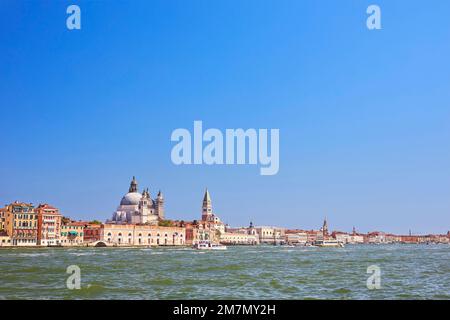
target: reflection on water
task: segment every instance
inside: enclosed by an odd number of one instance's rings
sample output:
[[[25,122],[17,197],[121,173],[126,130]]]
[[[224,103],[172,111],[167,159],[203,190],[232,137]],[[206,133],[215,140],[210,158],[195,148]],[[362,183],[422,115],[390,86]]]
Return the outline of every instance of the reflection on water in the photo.
[[[343,248],[288,248],[267,246],[231,247],[226,251],[203,252],[187,248],[144,248],[73,248],[69,249],[51,248],[22,249],[18,248],[0,249],[0,299],[450,299],[450,245],[382,245],[378,246],[356,245]],[[81,270],[81,290],[67,290],[66,285],[68,265],[78,265]],[[368,276],[366,268],[371,265],[378,265],[381,269],[381,290],[368,290],[366,284]]]

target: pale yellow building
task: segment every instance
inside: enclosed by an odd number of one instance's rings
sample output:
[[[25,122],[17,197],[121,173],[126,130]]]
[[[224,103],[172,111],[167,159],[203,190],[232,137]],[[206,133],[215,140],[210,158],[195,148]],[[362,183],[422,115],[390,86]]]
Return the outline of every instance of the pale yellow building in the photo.
[[[185,228],[177,227],[166,227],[150,225],[112,224],[105,224],[102,229],[100,238],[106,245],[123,246],[178,246],[186,244],[186,232]]]
[[[0,234],[0,247],[8,247],[12,245],[11,240],[11,238],[7,235],[5,234],[7,233],[4,233]]]
[[[220,243],[224,244],[237,245],[253,245],[258,244],[258,237],[254,235],[251,235],[243,233],[237,233],[225,232],[220,235]]]
[[[62,224],[61,227],[61,234],[59,239],[59,243],[63,246],[78,246],[83,245],[84,241],[83,242],[84,236],[84,223],[78,222],[68,222],[70,223]]]

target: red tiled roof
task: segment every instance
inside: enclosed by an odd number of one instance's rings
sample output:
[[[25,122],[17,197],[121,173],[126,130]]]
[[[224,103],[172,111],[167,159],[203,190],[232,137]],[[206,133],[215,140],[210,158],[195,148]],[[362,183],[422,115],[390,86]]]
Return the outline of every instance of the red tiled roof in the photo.
[[[41,204],[37,207],[39,208],[53,210],[58,210],[58,209],[48,204]]]

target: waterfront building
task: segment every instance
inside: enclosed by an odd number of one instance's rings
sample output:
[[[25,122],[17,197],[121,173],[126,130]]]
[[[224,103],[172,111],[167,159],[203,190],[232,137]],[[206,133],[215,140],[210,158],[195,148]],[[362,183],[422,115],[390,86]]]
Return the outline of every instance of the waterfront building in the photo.
[[[308,230],[306,231],[307,237],[307,243],[315,243],[316,240],[323,239],[323,235],[322,231],[318,230]]]
[[[28,203],[24,203],[16,201],[6,207],[5,228],[7,234],[11,239],[12,245],[21,246],[35,246],[37,243],[38,216],[33,205]]]
[[[220,243],[224,244],[235,245],[254,245],[258,244],[259,240],[257,236],[248,234],[246,233],[234,232],[236,233],[229,232],[225,232],[220,235]]]
[[[410,235],[401,235],[400,238],[400,242],[402,243],[411,244],[415,244],[419,243],[419,237],[414,235],[408,234]],[[369,239],[369,244],[370,242],[370,237]]]
[[[93,223],[85,223],[84,228],[83,239],[84,243],[90,243],[98,241],[102,240],[101,239],[101,232],[102,226],[101,224]]]
[[[0,247],[8,247],[12,245],[11,240],[11,239],[7,234],[6,232],[2,231],[0,231]]]
[[[383,232],[376,231],[367,234],[367,243],[372,244],[379,244],[386,243],[386,234]]]
[[[62,217],[58,209],[47,204],[40,204],[36,209],[36,211],[38,218],[37,244],[45,246],[50,245],[56,245],[60,243],[61,229],[61,223]]]
[[[0,232],[5,230],[5,222],[6,212],[6,208],[0,208]]]
[[[351,241],[350,243],[356,244],[360,244],[364,243],[364,236],[362,235],[357,234],[353,234],[351,237]]]
[[[254,228],[259,238],[259,243],[269,244],[284,243],[285,241],[285,229],[276,227],[268,226],[256,226]]]
[[[305,245],[308,241],[308,237],[306,232],[302,230],[286,230],[285,235],[285,239],[286,243],[293,244]]]
[[[83,244],[84,242],[84,225],[86,225],[82,222],[78,222],[70,221],[72,222],[63,223],[61,227],[60,243],[64,246],[78,246]]]
[[[103,224],[101,230],[101,241],[108,245],[121,246],[177,246],[186,244],[186,229],[179,227],[166,227],[151,225],[114,224]]]
[[[337,231],[332,233],[332,237],[338,241],[339,242],[345,244],[353,243],[352,239],[352,235],[351,235],[347,233]]]
[[[164,220],[164,198],[162,193],[160,190],[155,200],[152,199],[148,189],[144,189],[141,194],[138,190],[138,185],[135,177],[133,177],[127,194],[123,196],[119,206],[113,215],[111,220],[106,223],[137,224],[146,224],[157,225],[159,220]]]
[[[220,232],[216,230],[207,228],[206,223],[202,223],[202,221],[198,221],[194,220],[195,221],[185,223],[184,227],[186,231],[186,245],[196,245],[199,241],[204,240],[211,240],[215,242],[220,241]]]

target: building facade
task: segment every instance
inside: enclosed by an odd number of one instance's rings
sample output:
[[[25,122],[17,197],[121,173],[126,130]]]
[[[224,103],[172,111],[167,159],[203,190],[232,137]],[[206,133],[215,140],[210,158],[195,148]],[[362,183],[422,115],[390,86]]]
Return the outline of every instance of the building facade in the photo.
[[[0,231],[0,247],[7,247],[12,246],[11,239],[4,231]]]
[[[256,226],[254,228],[259,238],[259,242],[265,244],[271,244],[284,243],[285,241],[285,229],[283,228],[267,226]]]
[[[178,246],[186,244],[186,229],[179,227],[165,227],[150,225],[115,224],[104,224],[101,229],[101,241],[108,245],[119,246]]]
[[[84,231],[83,238],[84,243],[90,243],[94,242],[102,240],[101,239],[101,232],[102,226],[103,225],[99,224],[86,223],[84,227]]]
[[[12,245],[19,246],[35,246],[37,242],[38,217],[34,207],[32,204],[24,203],[16,201],[6,207],[5,228],[6,233],[11,239]]]
[[[299,245],[303,245],[307,243],[308,241],[308,237],[306,232],[305,231],[297,230],[287,230],[285,233],[285,235],[286,243]]]
[[[36,212],[38,217],[38,223],[37,244],[45,246],[52,245],[60,245],[61,227],[61,223],[62,217],[58,209],[47,204],[41,204],[36,208]]]
[[[240,233],[236,232],[234,233],[230,232],[226,232],[220,235],[220,243],[230,245],[255,245],[259,243],[258,238],[257,236],[248,234],[246,233]]]
[[[86,225],[82,222],[70,222],[66,223],[62,223],[61,227],[60,244],[63,246],[80,246],[84,244],[84,227]]]
[[[0,208],[0,232],[5,230],[5,224],[6,212],[6,208]]]
[[[110,224],[114,223],[119,224],[146,224],[157,225],[159,220],[164,220],[164,197],[160,190],[156,198],[157,199],[152,199],[148,189],[144,189],[141,194],[138,190],[138,185],[134,176],[131,182],[128,193],[123,196],[119,206],[113,215],[111,220],[106,222]]]

